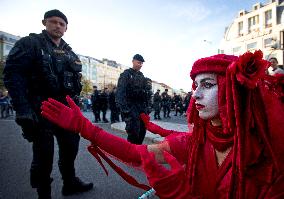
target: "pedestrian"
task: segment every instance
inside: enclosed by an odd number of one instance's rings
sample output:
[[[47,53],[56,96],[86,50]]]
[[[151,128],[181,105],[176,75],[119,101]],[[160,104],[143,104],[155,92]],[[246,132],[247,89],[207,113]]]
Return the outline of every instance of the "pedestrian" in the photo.
[[[111,113],[110,117],[111,123],[119,122],[119,109],[115,101],[116,89],[116,87],[113,87],[113,88],[109,95],[109,106]]]
[[[175,111],[175,115],[176,117],[179,112],[180,116],[183,114],[183,107],[182,100],[181,96],[176,94],[175,92],[173,98],[173,99]]]
[[[271,64],[270,68],[268,68],[268,73],[271,75],[280,74],[284,74],[284,70],[283,69],[279,67],[277,58],[275,57],[271,57],[269,60],[269,61]]]
[[[32,143],[33,157],[30,172],[30,182],[32,187],[37,189],[38,194],[38,198],[51,198],[51,185],[52,179],[50,175],[52,171],[53,164],[54,144],[54,136],[56,137],[59,148],[59,158],[58,165],[63,180],[62,195],[68,195],[87,191],[93,188],[93,183],[84,183],[76,176],[74,162],[78,152],[80,136],[64,129],[56,127],[47,120],[42,117],[40,113],[41,102],[51,97],[65,104],[67,103],[64,96],[67,94],[74,98],[80,94],[82,86],[80,82],[82,65],[77,55],[73,52],[71,48],[62,38],[67,29],[68,19],[60,10],[50,10],[45,13],[42,22],[46,29],[39,34],[31,33],[29,36],[21,38],[11,50],[8,56],[4,70],[4,84],[9,91],[16,114],[15,122],[21,126],[24,138]]]
[[[185,111],[185,114],[188,109],[189,104],[191,99],[192,93],[192,91],[188,92],[184,99],[184,103],[183,101],[184,105],[184,113]]]
[[[140,113],[147,113],[148,109],[148,102],[147,104],[148,96],[148,91],[147,86],[148,88],[147,80],[143,74],[140,70],[144,62],[144,59],[140,54],[135,54],[132,61],[133,67],[125,70],[122,74],[121,72],[118,82],[116,96],[116,102],[120,109],[126,124],[126,131],[128,135],[127,140],[132,143],[138,144],[142,144],[146,133],[146,131],[143,121],[139,118]]]
[[[98,90],[97,91],[97,86],[93,86],[93,94],[91,95],[92,109],[95,119],[94,123],[95,122],[96,123],[100,121],[101,121],[100,116],[100,105],[99,94],[100,94]]]
[[[270,82],[264,81],[265,71],[269,63],[263,59],[261,50],[254,53],[248,52],[239,57],[221,54],[197,60],[193,65],[190,75],[193,81],[193,97],[190,104],[188,121],[194,124],[193,132],[167,137],[162,143],[149,145],[135,145],[108,133],[88,121],[81,113],[78,107],[72,102],[71,98],[67,96],[70,108],[52,98],[42,104],[42,114],[56,124],[73,132],[80,132],[83,137],[91,141],[93,145],[89,147],[89,151],[96,156],[100,148],[124,162],[137,166],[142,166],[149,182],[161,199],[224,198],[232,199],[236,198],[243,199],[257,198],[261,199],[284,198],[284,192],[284,148],[283,144],[284,140],[283,130],[284,126],[284,118],[276,116],[284,113],[283,106],[276,93],[270,90],[267,85]],[[170,163],[171,168],[167,169],[158,163]],[[131,184],[147,189],[140,184],[135,183],[132,178]],[[68,118],[61,116],[68,114]]]
[[[160,115],[161,105],[162,99],[160,93],[160,89],[157,89],[156,93],[154,94],[153,101],[153,107],[155,112],[154,113],[154,119],[162,120],[161,119]]]
[[[87,96],[83,96],[83,112],[87,112],[88,110],[88,100]]]
[[[107,118],[106,119],[106,114],[108,107],[108,94],[107,92],[108,88],[104,88],[102,92],[100,93],[99,97],[100,109],[102,113],[103,122],[106,123],[108,123],[109,122]]]
[[[164,118],[170,118],[171,106],[171,98],[169,94],[168,93],[168,89],[164,89],[166,90],[161,94],[162,100],[163,114]]]
[[[6,96],[2,90],[0,90],[0,102],[1,118],[7,118],[9,115],[9,99],[7,95]]]

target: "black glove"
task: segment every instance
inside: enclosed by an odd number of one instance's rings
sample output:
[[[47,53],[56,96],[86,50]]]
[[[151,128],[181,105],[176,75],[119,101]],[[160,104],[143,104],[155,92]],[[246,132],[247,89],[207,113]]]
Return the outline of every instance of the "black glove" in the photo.
[[[23,134],[22,132],[23,137],[29,141],[30,142],[32,142],[37,134],[39,133],[38,120],[36,114],[33,112],[29,112],[31,113],[19,114],[21,113],[16,113],[16,118],[15,120],[17,124],[21,126],[22,130]]]

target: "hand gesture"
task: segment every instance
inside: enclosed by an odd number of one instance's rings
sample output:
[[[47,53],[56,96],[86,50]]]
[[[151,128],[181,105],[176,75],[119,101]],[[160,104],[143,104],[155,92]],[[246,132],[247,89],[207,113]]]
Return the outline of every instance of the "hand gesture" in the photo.
[[[153,187],[159,197],[164,199],[168,199],[172,198],[179,199],[191,198],[189,195],[189,180],[186,176],[185,171],[183,167],[176,159],[176,158],[169,154],[168,152],[164,151],[164,157],[167,163],[170,165],[171,169],[167,169],[156,161],[155,158],[154,153],[149,153],[147,149],[140,151],[141,155],[142,165],[150,185]]]
[[[41,114],[50,121],[67,130],[75,132],[80,132],[81,128],[82,128],[83,120],[85,119],[80,110],[80,109],[69,96],[66,96],[66,99],[70,107],[70,108],[59,102],[51,98],[50,98],[46,101],[42,102],[41,110],[42,110]]]

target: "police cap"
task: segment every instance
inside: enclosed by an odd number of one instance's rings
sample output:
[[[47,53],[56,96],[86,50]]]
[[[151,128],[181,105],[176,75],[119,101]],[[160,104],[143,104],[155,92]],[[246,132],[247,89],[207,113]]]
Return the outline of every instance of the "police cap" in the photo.
[[[46,19],[54,16],[57,17],[61,18],[62,19],[66,22],[67,25],[68,23],[68,21],[66,16],[60,11],[56,9],[52,10],[50,10],[45,13],[44,15],[44,19]]]
[[[135,56],[134,54],[133,60],[137,60],[142,62],[146,62],[145,61],[141,55],[140,54],[136,54]]]

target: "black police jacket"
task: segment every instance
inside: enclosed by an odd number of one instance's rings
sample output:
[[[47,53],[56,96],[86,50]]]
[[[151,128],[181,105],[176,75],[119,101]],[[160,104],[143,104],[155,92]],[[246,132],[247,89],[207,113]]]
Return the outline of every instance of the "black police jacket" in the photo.
[[[127,69],[122,73],[121,73],[119,78],[117,88],[116,97],[115,99],[118,106],[123,113],[126,113],[130,111],[133,106],[139,107],[140,112],[146,112],[147,104],[147,88],[146,90],[147,84],[147,80],[144,76],[142,72],[134,70],[135,69],[129,68],[131,69]]]
[[[3,73],[4,75],[4,83],[10,94],[14,108],[17,112],[24,113],[34,109],[38,110],[42,101],[50,97],[55,98],[65,103],[65,97],[67,94],[72,96],[79,95],[82,87],[80,82],[82,66],[78,56],[74,53],[69,45],[62,39],[60,44],[58,47],[54,44],[45,30],[43,30],[41,34],[32,34],[17,41],[15,45],[10,52],[7,58]]]

